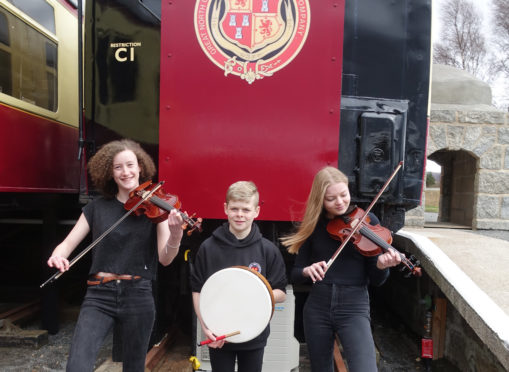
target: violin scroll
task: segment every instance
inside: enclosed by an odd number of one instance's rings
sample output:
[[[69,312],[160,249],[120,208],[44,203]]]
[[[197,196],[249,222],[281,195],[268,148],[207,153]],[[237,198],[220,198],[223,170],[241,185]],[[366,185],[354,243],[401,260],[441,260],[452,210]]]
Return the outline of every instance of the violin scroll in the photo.
[[[422,274],[420,266],[420,262],[415,256],[411,255],[407,260],[407,263],[402,266],[399,271],[403,273],[405,278],[409,278],[412,275],[416,275],[414,276],[420,277]]]
[[[201,228],[202,222],[202,218],[199,218],[193,219],[196,214],[197,213],[194,213],[190,216],[186,218],[188,219],[184,219],[185,222],[183,226],[182,226],[185,231],[188,227],[192,227],[191,228],[187,230],[186,234],[189,236],[197,229],[200,233],[202,230],[202,226]]]

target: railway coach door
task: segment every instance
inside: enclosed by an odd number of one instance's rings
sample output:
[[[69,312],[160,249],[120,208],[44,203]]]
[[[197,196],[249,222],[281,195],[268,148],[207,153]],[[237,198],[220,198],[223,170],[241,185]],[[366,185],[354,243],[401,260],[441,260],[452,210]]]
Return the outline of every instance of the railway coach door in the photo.
[[[261,190],[262,220],[288,221],[297,218],[288,206],[306,198],[313,175],[321,167],[328,164],[338,165],[344,1],[276,0],[188,0],[162,2],[159,155],[160,179],[169,179],[175,192],[185,200],[187,210],[198,210],[203,218],[223,218],[222,204],[227,186],[238,179],[252,179]]]

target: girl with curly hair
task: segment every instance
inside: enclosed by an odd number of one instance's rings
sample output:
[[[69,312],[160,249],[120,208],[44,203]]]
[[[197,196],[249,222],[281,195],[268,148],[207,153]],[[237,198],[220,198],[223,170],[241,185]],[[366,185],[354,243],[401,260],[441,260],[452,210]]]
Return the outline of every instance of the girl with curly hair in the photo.
[[[174,209],[165,221],[155,224],[144,216],[130,215],[95,246],[92,251],[92,262],[89,274],[88,286],[73,337],[66,371],[92,371],[99,350],[110,329],[115,325],[120,327],[124,371],[144,371],[146,354],[155,316],[155,308],[152,293],[152,282],[155,278],[158,262],[165,266],[169,265],[177,255],[182,237],[182,218]],[[46,264],[63,272],[69,269],[68,257],[90,231],[94,240],[100,236],[126,213],[124,204],[129,198],[130,192],[154,176],[156,169],[153,161],[140,145],[130,140],[124,139],[107,143],[90,159],[88,168],[93,182],[102,195],[85,206],[76,224],[64,240],[54,250]]]
[[[304,331],[313,372],[333,372],[333,349],[335,333],[340,338],[350,372],[377,372],[374,344],[370,326],[370,310],[367,285],[382,285],[389,275],[389,267],[398,265],[401,261],[399,254],[393,251],[370,257],[362,256],[351,242],[347,243],[335,262],[328,269],[326,262],[333,256],[340,244],[327,233],[327,225],[330,220],[347,216],[355,206],[350,206],[350,195],[348,187],[348,178],[340,171],[333,167],[325,167],[315,175],[307,202],[304,217],[297,231],[290,235],[282,238],[282,244],[288,247],[288,251],[297,255],[291,274],[291,282],[296,283],[314,283],[303,310]],[[370,213],[371,224],[379,224],[378,218]]]

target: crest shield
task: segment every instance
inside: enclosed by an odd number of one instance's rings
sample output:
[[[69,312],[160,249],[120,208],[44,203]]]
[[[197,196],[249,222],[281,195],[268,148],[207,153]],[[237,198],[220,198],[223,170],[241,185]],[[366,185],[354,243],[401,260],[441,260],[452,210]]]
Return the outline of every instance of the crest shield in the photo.
[[[257,49],[262,48],[269,43],[276,41],[283,31],[285,23],[279,11],[282,0],[228,0],[225,4],[225,12],[220,22],[222,30],[227,40],[242,47],[246,48],[251,52]]]
[[[225,77],[231,74],[239,76],[250,84],[256,80],[272,75],[292,61],[300,51],[303,46],[308,34],[310,23],[310,12],[308,0],[196,0],[195,11],[195,29],[199,43],[207,56],[219,67],[224,70]]]

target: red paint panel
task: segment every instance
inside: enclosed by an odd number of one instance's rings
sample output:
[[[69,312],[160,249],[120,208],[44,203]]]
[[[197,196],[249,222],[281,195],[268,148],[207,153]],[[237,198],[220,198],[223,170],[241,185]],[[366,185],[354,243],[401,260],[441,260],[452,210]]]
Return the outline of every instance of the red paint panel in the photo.
[[[178,195],[183,204],[183,209],[205,218],[224,218],[223,204],[227,187],[237,180],[252,180],[257,184],[261,197],[261,213],[259,219],[284,221],[299,219],[314,175],[318,169],[329,164],[336,165],[338,160],[340,91],[341,84],[344,1],[311,0],[309,33],[303,47],[290,63],[273,74],[250,84],[232,73],[225,77],[225,72],[212,62],[199,45],[194,27],[195,1],[177,0],[162,3],[162,19],[159,178],[168,182],[166,187],[167,191]]]
[[[53,121],[2,105],[0,105],[0,124],[1,128],[0,143],[0,192],[78,192],[79,185],[78,136],[77,129]]]

